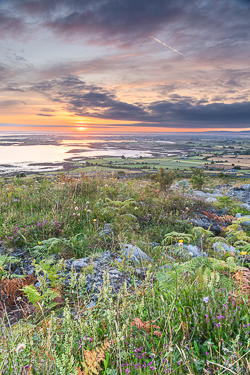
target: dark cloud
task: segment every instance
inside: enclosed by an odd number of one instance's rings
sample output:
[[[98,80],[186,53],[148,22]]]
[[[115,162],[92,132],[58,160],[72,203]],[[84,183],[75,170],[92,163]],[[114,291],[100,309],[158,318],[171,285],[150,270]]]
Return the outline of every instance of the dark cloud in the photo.
[[[16,37],[22,33],[24,33],[23,32],[25,28],[25,24],[23,20],[21,18],[17,17],[10,13],[2,10],[2,12],[0,8],[0,39],[2,39],[9,35]],[[0,5],[1,7],[1,2]]]
[[[3,100],[5,101],[0,101],[0,107],[2,108],[15,107],[21,105],[26,105],[27,103],[23,101],[19,100]]]
[[[50,117],[55,116],[51,114],[36,114],[37,116],[41,116]]]
[[[51,100],[62,103],[65,109],[79,116],[126,121],[139,121],[150,124],[151,126],[194,127],[200,128],[204,126],[214,128],[219,127],[250,127],[250,102],[247,101],[228,104],[222,103],[208,103],[206,98],[198,100],[188,96],[181,96],[177,94],[172,94],[168,100],[163,100],[152,103],[148,105],[140,103],[132,104],[118,100],[115,92],[109,92],[101,87],[92,85],[88,85],[75,76],[71,76],[56,80],[43,81],[29,88],[44,94]]]
[[[17,5],[20,9],[33,15],[46,18],[46,26],[61,34],[64,33],[68,34],[72,33],[89,35],[92,33],[98,33],[100,37],[105,34],[104,45],[108,38],[113,39],[122,36],[123,41],[148,37],[153,33],[157,33],[167,24],[171,24],[182,19],[185,14],[186,2],[183,0],[155,0],[153,1],[143,0],[73,0],[69,1],[61,0],[18,0]],[[190,0],[190,3],[195,1]]]
[[[39,110],[42,112],[55,112],[55,110],[50,108],[43,108]]]

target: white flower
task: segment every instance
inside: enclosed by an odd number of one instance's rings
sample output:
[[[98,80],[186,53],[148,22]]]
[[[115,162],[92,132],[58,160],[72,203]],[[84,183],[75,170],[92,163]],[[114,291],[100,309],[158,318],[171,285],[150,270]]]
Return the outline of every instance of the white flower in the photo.
[[[107,183],[106,185],[105,183],[105,187],[108,187]]]
[[[87,201],[86,204],[87,206],[89,203],[89,201]]]
[[[137,207],[133,208],[136,210],[139,208]]]
[[[80,216],[80,213],[78,213],[77,216]]]
[[[77,214],[73,213],[73,217],[74,216]]]
[[[87,212],[91,212],[90,208],[89,210],[88,208]]]
[[[76,204],[76,202],[73,202],[73,204]]]
[[[193,253],[191,252],[188,253],[190,254],[188,255],[193,256]]]
[[[18,353],[26,348],[26,345],[23,343],[19,343],[21,344],[18,344],[15,350],[17,354],[20,354]]]
[[[75,206],[75,210],[78,210],[80,208],[76,207]]]

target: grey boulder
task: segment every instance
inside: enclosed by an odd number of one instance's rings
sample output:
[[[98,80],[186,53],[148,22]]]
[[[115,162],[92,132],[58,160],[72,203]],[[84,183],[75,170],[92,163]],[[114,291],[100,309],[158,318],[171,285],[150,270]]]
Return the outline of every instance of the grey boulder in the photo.
[[[89,257],[85,258],[83,258],[73,261],[71,265],[72,266],[74,270],[79,271],[84,267],[86,267],[88,264],[87,263],[89,259]]]
[[[152,261],[152,259],[148,257],[149,256],[138,247],[130,244],[127,244],[121,243],[121,251],[125,256],[126,259],[130,259],[136,264],[142,264],[143,261]]]
[[[245,209],[250,210],[250,205],[246,203],[244,203],[240,205],[240,208],[247,208]]]
[[[171,188],[175,190],[184,189],[182,188],[186,189],[189,189],[189,184],[187,180],[182,180],[180,181],[179,181],[172,185]]]
[[[192,258],[197,257],[202,257],[202,255],[208,257],[206,252],[203,252],[203,255],[202,252],[198,246],[194,245],[185,245],[185,244],[182,246],[184,251],[189,254]]]
[[[222,242],[217,242],[213,244],[213,249],[218,252],[221,251],[231,252],[235,253],[236,251],[235,247],[234,247]]]
[[[102,237],[105,235],[112,236],[114,235],[112,228],[112,224],[110,224],[106,223],[104,226],[103,230],[102,230],[99,232],[99,236]]]

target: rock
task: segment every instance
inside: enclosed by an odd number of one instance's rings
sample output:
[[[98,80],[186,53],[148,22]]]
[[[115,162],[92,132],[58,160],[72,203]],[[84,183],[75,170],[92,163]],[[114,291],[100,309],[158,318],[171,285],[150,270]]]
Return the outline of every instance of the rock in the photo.
[[[240,186],[240,189],[247,190],[245,191],[250,191],[250,184],[244,184]]]
[[[201,197],[205,197],[207,193],[201,191],[195,190],[194,192],[193,190],[193,195],[195,195]]]
[[[145,252],[142,251],[139,247],[131,245],[132,244],[125,244],[121,243],[121,252],[125,255],[126,259],[130,259],[136,264],[140,264],[144,261],[152,261]]]
[[[197,226],[204,228],[204,229],[212,231],[214,235],[219,235],[217,234],[221,233],[222,229],[218,221],[211,219],[205,216],[201,217],[203,218],[195,219],[191,220],[192,223]]]
[[[249,227],[250,225],[250,215],[247,215],[243,216],[241,218],[237,219],[238,222],[238,220],[240,221],[240,225],[244,227]]]
[[[112,228],[112,224],[109,224],[107,222],[104,226],[103,231],[102,229],[99,233],[100,238],[101,237],[105,235],[112,236],[114,235]]]
[[[237,219],[242,217],[244,216],[240,213],[238,213],[235,215],[235,219],[236,217]]]
[[[213,249],[218,252],[218,251],[222,251],[231,252],[235,253],[236,251],[235,247],[234,247],[222,242],[217,242],[213,244]]]
[[[188,253],[192,258],[196,257],[200,257],[202,256],[202,251],[197,247],[199,246],[188,244],[190,245],[185,245],[185,244],[182,246],[184,251]],[[206,256],[207,256],[207,253],[205,252],[203,252],[203,255]]]
[[[88,309],[96,306],[96,302],[92,301],[85,307]]]
[[[246,203],[243,204],[242,205],[241,203],[240,208],[244,208],[248,210],[250,210],[250,205]],[[235,217],[236,217],[236,216],[235,215]]]
[[[205,198],[205,201],[209,203],[213,203],[217,201],[217,199],[212,197],[207,197],[209,198]]]
[[[189,188],[189,184],[187,180],[183,180],[179,181],[172,185],[171,187],[173,190],[186,189],[188,190]]]
[[[160,246],[160,243],[154,242],[152,242],[148,244],[152,247],[155,247]]]
[[[88,265],[87,263],[89,259],[89,257],[85,258],[83,258],[73,261],[71,266],[77,271],[80,271],[82,268],[87,266]]]

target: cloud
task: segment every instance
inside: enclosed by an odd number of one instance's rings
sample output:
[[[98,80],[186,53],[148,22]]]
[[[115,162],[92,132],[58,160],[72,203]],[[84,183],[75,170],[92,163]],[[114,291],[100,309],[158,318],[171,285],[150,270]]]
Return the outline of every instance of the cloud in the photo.
[[[0,101],[0,108],[15,107],[19,106],[20,105],[26,105],[27,103],[23,101],[19,100],[3,100],[5,101]]]
[[[41,116],[50,117],[55,116],[51,114],[36,114],[37,116]]]
[[[24,21],[20,18],[13,15],[12,13],[1,10],[0,11],[0,38],[2,39],[8,36],[17,37],[21,32],[22,34],[25,28],[25,24]]]
[[[73,0],[69,1],[63,0],[17,0],[17,5],[21,10],[30,14],[46,19],[45,25],[61,35],[65,33],[67,36],[71,33],[80,35],[84,34],[88,36],[92,33],[105,36],[103,43],[108,42],[108,39],[113,40],[119,36],[121,43],[131,42],[134,38],[138,39],[147,37],[153,33],[157,33],[167,24],[171,24],[176,21],[180,21],[185,14],[185,0],[156,0],[152,1],[146,0],[83,0],[85,1]]]
[[[198,100],[194,97],[186,96],[175,94],[170,95],[169,100],[154,101],[149,104],[139,103],[127,103],[118,99],[115,91],[108,91],[101,87],[87,84],[75,76],[68,76],[60,79],[40,82],[29,88],[47,96],[52,101],[61,103],[64,108],[75,115],[86,117],[91,117],[101,119],[110,119],[122,121],[138,121],[156,126],[169,127],[208,127],[215,128],[219,126],[229,127],[250,127],[250,101],[236,102],[228,104],[215,102],[209,104],[206,98]]]

